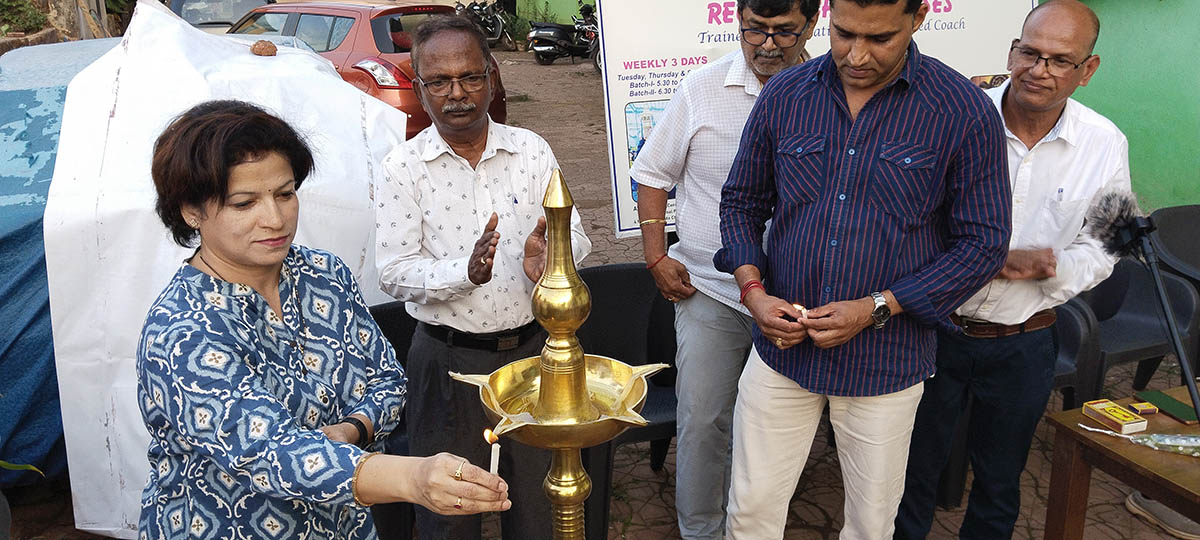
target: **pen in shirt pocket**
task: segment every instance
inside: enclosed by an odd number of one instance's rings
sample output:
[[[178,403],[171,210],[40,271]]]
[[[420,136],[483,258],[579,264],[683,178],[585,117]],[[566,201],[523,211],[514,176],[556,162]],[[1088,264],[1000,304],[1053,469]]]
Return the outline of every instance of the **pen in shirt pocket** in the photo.
[[[1057,201],[1059,202],[1063,201],[1063,195],[1064,189],[1061,187],[1057,189]]]

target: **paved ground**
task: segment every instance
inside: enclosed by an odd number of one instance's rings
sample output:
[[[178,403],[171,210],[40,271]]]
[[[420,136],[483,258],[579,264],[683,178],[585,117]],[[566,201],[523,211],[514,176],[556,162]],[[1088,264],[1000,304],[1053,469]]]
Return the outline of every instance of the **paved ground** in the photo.
[[[640,241],[614,239],[607,149],[605,143],[603,94],[599,77],[587,63],[571,65],[561,60],[553,66],[539,66],[525,53],[497,53],[510,99],[510,122],[536,131],[549,141],[559,160],[595,248],[585,266],[641,260]],[[610,539],[678,539],[674,505],[674,447],[662,473],[649,469],[648,443],[620,447],[615,464],[611,502]],[[842,487],[835,449],[828,444],[826,430],[819,430],[804,474],[791,501],[786,539],[835,539],[842,520]],[[1086,539],[1138,539],[1169,538],[1125,511],[1123,500],[1129,488],[1102,473],[1093,474]],[[62,488],[37,495],[41,500],[14,508],[13,538],[46,540],[100,538],[73,530],[69,493]],[[1023,504],[1015,538],[1042,538],[1053,436],[1044,422],[1039,428],[1022,482]],[[1128,396],[1131,392],[1132,366],[1111,370],[1108,377],[1108,396]],[[963,511],[940,511],[931,539],[953,539]],[[1177,366],[1166,362],[1151,387],[1164,388],[1178,383]],[[1056,394],[1046,412],[1058,411],[1061,403]],[[487,528],[496,539],[494,523]]]

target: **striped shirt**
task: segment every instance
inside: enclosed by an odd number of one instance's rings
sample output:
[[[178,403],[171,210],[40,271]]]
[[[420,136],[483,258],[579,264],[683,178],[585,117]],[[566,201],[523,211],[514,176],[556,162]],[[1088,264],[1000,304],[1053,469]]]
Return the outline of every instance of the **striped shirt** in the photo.
[[[853,122],[833,58],[828,54],[777,75],[768,82],[748,120],[739,151],[722,192],[721,217],[722,249],[713,257],[717,269],[730,273],[745,263],[759,267],[768,294],[809,307],[866,297],[872,292],[890,289],[904,310],[879,330],[868,328],[841,346],[821,350],[808,341],[781,352],[755,329],[755,346],[767,364],[811,392],[839,396],[871,396],[897,392],[923,380],[934,372],[937,325],[952,326],[947,316],[1002,268],[1011,231],[1011,202],[1002,121],[990,100],[969,81],[934,58],[922,56],[912,42],[901,74],[867,102]],[[764,254],[761,238],[766,221],[772,218],[769,246]]]

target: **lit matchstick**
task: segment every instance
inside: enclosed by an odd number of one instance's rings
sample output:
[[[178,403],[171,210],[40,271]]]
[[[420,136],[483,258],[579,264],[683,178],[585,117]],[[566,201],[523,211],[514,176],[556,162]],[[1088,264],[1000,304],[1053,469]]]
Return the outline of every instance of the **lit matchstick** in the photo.
[[[489,472],[494,475],[497,474],[500,451],[499,438],[493,433],[491,429],[485,429],[483,434],[486,441],[491,444],[491,455]]]

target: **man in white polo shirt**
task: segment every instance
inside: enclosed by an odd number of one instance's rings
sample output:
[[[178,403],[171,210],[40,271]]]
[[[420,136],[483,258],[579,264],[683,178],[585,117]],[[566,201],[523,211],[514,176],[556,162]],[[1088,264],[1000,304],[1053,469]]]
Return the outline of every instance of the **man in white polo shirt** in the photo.
[[[817,20],[818,0],[737,0],[742,48],[692,72],[683,80],[663,116],[641,150],[630,173],[638,185],[639,209],[645,259],[663,296],[677,304],[676,317],[678,379],[676,504],[681,535],[685,539],[722,539],[730,471],[731,422],[738,381],[751,346],[753,320],[740,302],[738,286],[731,275],[714,270],[711,256],[721,248],[718,210],[722,188],[737,151],[742,130],[762,86],[772,76],[809,58],[804,45],[811,36]],[[667,252],[665,234],[668,191],[678,186],[675,221],[680,241]]]

